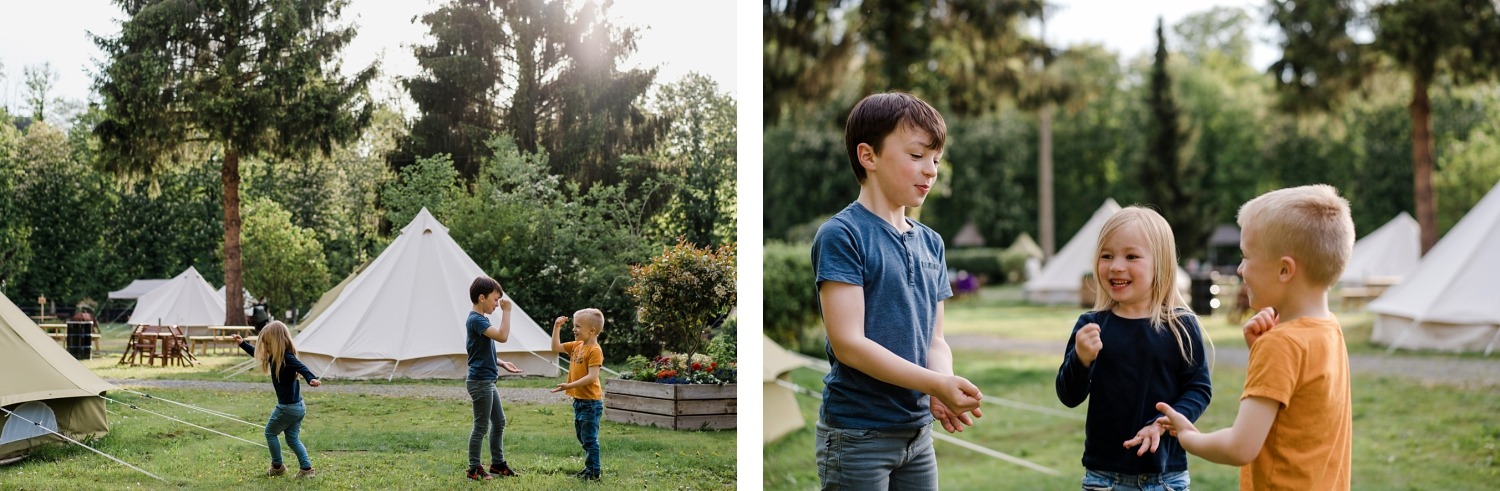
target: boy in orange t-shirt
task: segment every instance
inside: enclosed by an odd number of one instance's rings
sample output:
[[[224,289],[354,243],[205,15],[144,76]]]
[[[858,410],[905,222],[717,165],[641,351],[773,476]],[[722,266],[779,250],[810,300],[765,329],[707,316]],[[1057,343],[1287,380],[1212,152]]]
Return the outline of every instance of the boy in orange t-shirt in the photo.
[[[1340,324],[1328,308],[1327,292],[1343,271],[1354,242],[1354,231],[1348,204],[1331,185],[1310,185],[1273,191],[1248,202],[1240,210],[1242,262],[1238,268],[1253,307],[1260,310],[1244,325],[1243,333],[1251,354],[1237,418],[1232,427],[1201,434],[1192,423],[1165,403],[1156,405],[1165,415],[1158,420],[1191,453],[1213,462],[1241,467],[1241,490],[1266,489],[1350,490],[1351,484],[1352,434],[1352,404],[1347,351]]]
[[[559,329],[569,320],[566,316],[558,317],[553,326],[551,351],[569,354],[568,382],[557,385],[551,392],[566,391],[567,395],[574,398],[575,430],[577,438],[586,452],[585,468],[574,476],[584,480],[599,480],[602,474],[598,436],[603,410],[603,393],[599,375],[600,368],[603,364],[603,354],[597,338],[604,326],[605,320],[602,311],[592,308],[575,311],[573,324],[575,341],[564,343],[559,342]]]

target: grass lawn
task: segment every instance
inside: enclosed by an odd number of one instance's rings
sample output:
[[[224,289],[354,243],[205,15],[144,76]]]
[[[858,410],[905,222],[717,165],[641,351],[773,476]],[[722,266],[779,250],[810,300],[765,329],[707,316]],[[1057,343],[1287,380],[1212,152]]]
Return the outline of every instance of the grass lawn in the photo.
[[[1356,374],[1352,379],[1354,406],[1353,489],[1493,489],[1500,477],[1500,392],[1492,389],[1465,390],[1444,386],[1427,386],[1402,378]],[[1067,410],[1057,400],[1053,384],[1064,344],[1081,309],[1076,307],[1042,307],[1022,304],[1018,287],[985,288],[978,296],[950,302],[945,313],[945,332],[1056,342],[1057,353],[1033,355],[959,350],[955,352],[955,370],[975,383],[988,395],[1084,415],[1087,406]],[[943,489],[1076,489],[1082,474],[1081,460],[1084,425],[1081,420],[985,404],[986,415],[978,425],[954,436],[1061,471],[1064,477],[1054,477],[987,457],[947,443],[936,442]],[[805,489],[818,486],[811,426],[764,447],[763,481],[767,489]],[[1213,369],[1214,400],[1197,425],[1206,431],[1232,425],[1245,375],[1244,369],[1221,364]],[[1384,355],[1385,349],[1368,342],[1374,318],[1369,313],[1336,311],[1344,326],[1351,355]],[[1189,466],[1195,489],[1236,489],[1239,470],[1190,457]],[[1244,349],[1238,324],[1218,315],[1205,318],[1204,327],[1217,346]],[[807,369],[792,371],[793,382],[816,391],[821,389],[821,374]],[[809,426],[817,419],[818,401],[799,395],[798,400]],[[1477,356],[1402,352],[1397,357],[1466,357]]]
[[[24,461],[0,469],[0,489],[157,489],[170,486],[191,489],[453,489],[471,485],[463,475],[471,417],[468,403],[304,391],[309,413],[301,435],[319,475],[306,483],[284,476],[269,479],[263,475],[270,462],[265,448],[221,436],[109,402],[111,433],[90,443],[98,449],[167,479],[165,484],[74,445],[51,445],[40,448]],[[605,480],[587,484],[570,476],[583,466],[583,453],[574,436],[571,406],[565,404],[507,405],[506,458],[522,475],[491,484],[511,489],[541,490],[574,489],[733,489],[736,481],[735,431],[677,432],[604,421],[600,434]],[[155,390],[152,395],[226,412],[252,422],[264,422],[275,402],[269,387],[264,394],[194,390]],[[113,392],[109,397],[263,444],[259,429],[122,392]],[[295,455],[283,444],[284,460],[295,466]]]

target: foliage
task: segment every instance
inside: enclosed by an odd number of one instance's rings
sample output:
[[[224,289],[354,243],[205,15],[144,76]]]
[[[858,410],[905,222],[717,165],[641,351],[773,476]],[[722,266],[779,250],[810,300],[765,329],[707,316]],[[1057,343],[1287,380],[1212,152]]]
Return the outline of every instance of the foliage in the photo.
[[[13,196],[20,215],[18,223],[30,224],[29,242],[42,247],[32,247],[27,268],[33,273],[12,279],[9,288],[23,296],[11,298],[34,298],[44,294],[59,306],[69,306],[88,296],[99,298],[109,289],[101,270],[107,256],[105,246],[110,236],[106,231],[113,203],[109,194],[104,192],[109,180],[84,163],[73,159],[66,136],[48,122],[36,121],[27,127],[16,159],[23,173]]]
[[[716,360],[705,354],[686,355],[668,352],[650,359],[640,355],[633,355],[625,361],[628,372],[622,372],[622,377],[632,380],[668,384],[736,384],[737,376],[736,362],[728,362],[722,365]]]
[[[764,202],[765,237],[772,240],[785,238],[788,230],[821,215],[831,215],[854,201],[858,194],[858,185],[849,166],[847,154],[843,146],[843,129],[836,130],[810,126],[775,126],[767,128],[764,133]]]
[[[267,198],[257,198],[247,202],[244,227],[245,239],[245,288],[269,305],[271,312],[293,309],[304,312],[330,285],[330,275],[324,259],[322,244],[317,240],[313,230],[296,226],[291,222],[291,213]]]
[[[691,356],[699,353],[708,329],[728,313],[736,299],[735,270],[735,250],[732,244],[712,249],[696,247],[680,238],[677,244],[666,248],[646,264],[631,267],[630,275],[633,283],[626,291],[635,301],[641,330],[662,341],[668,349],[679,351]]]
[[[811,245],[806,243],[792,244],[772,241],[765,244],[763,264],[763,305],[764,333],[778,344],[793,350],[802,350],[803,327],[816,323],[820,315],[814,273],[811,262]]]
[[[1172,225],[1178,257],[1197,257],[1205,247],[1207,239],[1214,225],[1213,218],[1217,213],[1213,203],[1207,200],[1203,191],[1212,177],[1211,170],[1204,161],[1191,153],[1192,135],[1183,127],[1182,111],[1177,102],[1168,68],[1168,53],[1163,26],[1160,19],[1156,31],[1158,44],[1148,83],[1147,106],[1149,114],[1147,150],[1138,168],[1137,182],[1144,191],[1144,203],[1152,206]]]
[[[1488,128],[1474,130],[1466,141],[1452,143],[1440,168],[1434,176],[1434,187],[1441,199],[1438,204],[1438,222],[1441,231],[1445,232],[1453,227],[1476,203],[1500,184],[1500,132],[1500,124]]]
[[[731,317],[724,322],[713,336],[705,350],[710,359],[723,362],[737,362],[737,317]]]
[[[283,158],[302,157],[317,151],[328,155],[334,143],[352,140],[369,122],[372,110],[365,92],[376,71],[372,64],[347,79],[338,73],[338,53],[355,36],[354,28],[335,25],[347,0],[318,0],[294,3],[265,0],[233,2],[147,2],[115,0],[126,16],[118,36],[93,38],[105,56],[94,84],[102,99],[105,116],[92,130],[101,140],[102,165],[115,172],[153,174],[183,158],[183,151],[207,141],[222,149],[223,254],[225,281],[230,292],[241,290],[240,157],[267,154]],[[245,324],[243,310],[228,309],[225,324]]]
[[[509,138],[497,137],[489,140],[491,155],[482,166],[480,176],[470,193],[462,193],[446,212],[433,212],[448,227],[453,238],[487,273],[499,281],[519,305],[538,318],[550,318],[586,307],[600,308],[609,322],[600,341],[609,360],[621,360],[630,353],[657,352],[662,348],[656,339],[637,334],[634,303],[624,291],[629,282],[629,265],[644,262],[657,244],[643,234],[645,220],[642,201],[656,191],[651,181],[641,185],[599,185],[582,194],[577,183],[548,172],[548,155],[521,152]]]
[[[644,154],[658,139],[664,123],[637,106],[656,76],[655,69],[619,71],[618,65],[635,50],[636,29],[614,26],[607,10],[609,3],[525,2],[504,3],[474,0],[451,2],[422,18],[435,42],[412,48],[423,73],[402,83],[418,106],[420,115],[396,163],[403,165],[414,158],[450,152],[462,175],[468,179],[479,173],[479,162],[470,156],[486,154],[483,142],[497,134],[509,134],[523,152],[552,154],[551,171],[588,186],[621,182],[620,159],[627,154]],[[509,93],[509,101],[497,100],[500,93]]]
[[[1005,249],[997,248],[952,248],[947,250],[945,259],[948,269],[956,271],[966,271],[971,274],[984,278],[987,283],[1002,283],[1006,281],[1007,273],[1002,262],[1002,254]]]
[[[9,284],[28,271],[32,251],[30,237],[32,232],[28,221],[23,218],[23,212],[16,197],[16,189],[25,173],[17,156],[22,146],[23,134],[12,125],[7,123],[11,118],[4,108],[0,108],[0,290],[9,290]]]
[[[736,181],[736,105],[732,95],[721,91],[712,79],[697,73],[691,73],[682,80],[661,88],[657,95],[657,105],[662,117],[671,121],[662,141],[658,142],[654,158],[664,177],[671,176],[676,182],[674,192],[667,200],[666,208],[654,216],[655,227],[666,237],[685,236],[689,242],[701,246],[712,246],[733,243],[735,239]]]
[[[447,154],[440,154],[432,157],[418,158],[414,165],[403,168],[399,178],[389,182],[381,191],[380,200],[385,209],[385,219],[396,228],[402,227],[413,219],[422,208],[426,208],[437,216],[446,211],[451,204],[461,199],[464,192],[459,180],[458,172]]]

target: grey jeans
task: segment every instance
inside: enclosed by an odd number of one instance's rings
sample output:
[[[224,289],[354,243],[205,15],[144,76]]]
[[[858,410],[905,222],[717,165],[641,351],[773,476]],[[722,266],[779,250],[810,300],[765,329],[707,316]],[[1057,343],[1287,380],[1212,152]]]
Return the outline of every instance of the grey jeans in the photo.
[[[930,425],[919,429],[897,430],[844,429],[830,427],[819,421],[816,426],[817,459],[821,490],[936,490],[938,486],[938,473]]]
[[[485,434],[489,432],[490,442],[491,464],[498,464],[504,462],[502,444],[503,432],[506,421],[494,380],[466,380],[466,388],[473,404],[473,424],[468,447],[468,463],[471,468],[480,465],[481,449]]]

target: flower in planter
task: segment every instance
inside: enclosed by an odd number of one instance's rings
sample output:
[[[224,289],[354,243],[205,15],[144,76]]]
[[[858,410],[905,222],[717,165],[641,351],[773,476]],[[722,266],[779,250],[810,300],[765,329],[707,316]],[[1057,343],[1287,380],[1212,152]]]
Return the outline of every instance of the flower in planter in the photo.
[[[639,355],[630,357],[627,361],[628,372],[622,374],[622,378],[640,381],[671,384],[727,384],[736,382],[737,375],[736,364],[731,362],[722,365],[703,354],[694,354],[690,362],[688,357],[673,353],[669,353],[649,359]]]

